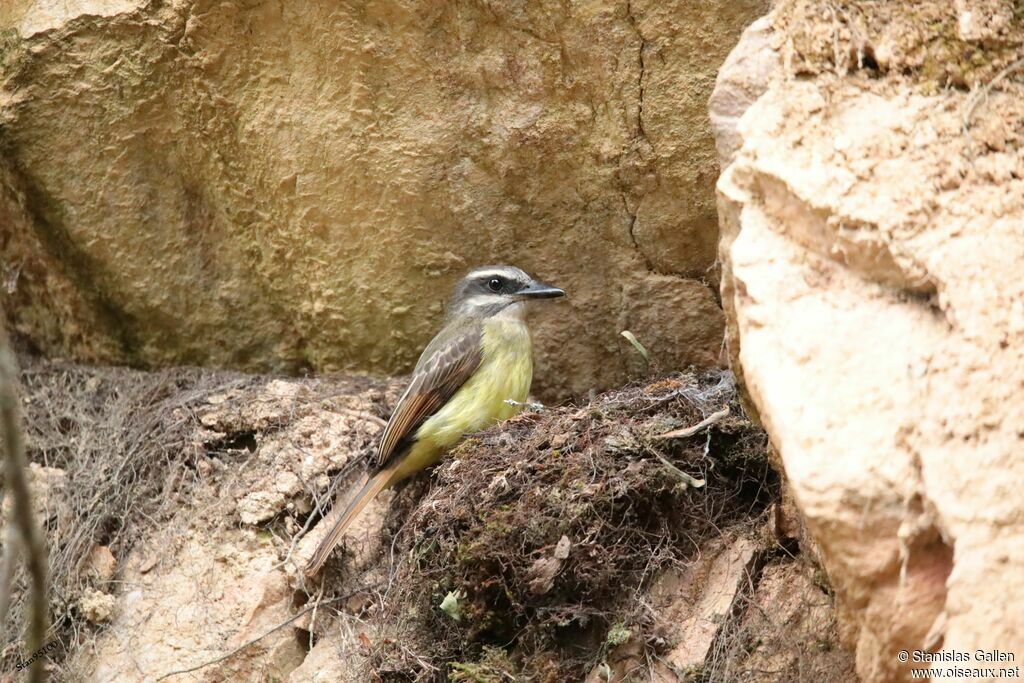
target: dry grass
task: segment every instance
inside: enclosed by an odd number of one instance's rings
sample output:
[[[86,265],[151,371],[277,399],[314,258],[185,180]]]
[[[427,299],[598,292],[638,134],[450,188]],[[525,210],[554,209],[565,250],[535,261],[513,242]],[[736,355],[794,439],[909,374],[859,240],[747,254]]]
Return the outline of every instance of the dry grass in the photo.
[[[92,547],[106,544],[120,561],[146,529],[170,518],[175,506],[188,489],[195,473],[187,466],[191,447],[188,438],[194,429],[193,407],[209,394],[252,381],[240,375],[184,370],[145,373],[122,369],[91,370],[77,366],[27,361],[22,372],[24,428],[29,461],[65,470],[64,490],[39,521],[43,526],[49,550],[50,607],[52,626],[47,642],[59,641],[65,651],[78,647],[90,628],[77,613],[76,598],[91,580],[85,569]],[[24,621],[26,575],[16,573],[12,618],[3,626],[2,643],[5,666],[15,664],[25,650],[20,638]]]

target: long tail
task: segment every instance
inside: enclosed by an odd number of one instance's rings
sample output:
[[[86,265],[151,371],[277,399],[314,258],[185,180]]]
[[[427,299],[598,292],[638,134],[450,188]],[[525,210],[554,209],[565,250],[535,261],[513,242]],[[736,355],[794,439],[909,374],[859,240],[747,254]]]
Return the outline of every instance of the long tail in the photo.
[[[361,511],[383,490],[391,483],[391,478],[394,473],[391,467],[380,471],[372,477],[368,479],[350,501],[339,518],[319,545],[304,569],[304,575],[313,576],[320,570],[334,548],[340,541],[344,532]]]

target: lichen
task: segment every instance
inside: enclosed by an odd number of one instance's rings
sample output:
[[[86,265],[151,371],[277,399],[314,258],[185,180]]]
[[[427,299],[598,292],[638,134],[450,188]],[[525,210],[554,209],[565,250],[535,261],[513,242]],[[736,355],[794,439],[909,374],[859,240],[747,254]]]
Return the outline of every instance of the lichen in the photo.
[[[606,638],[606,642],[609,647],[615,647],[624,644],[632,637],[632,632],[623,624],[619,623],[614,625],[609,630]]]

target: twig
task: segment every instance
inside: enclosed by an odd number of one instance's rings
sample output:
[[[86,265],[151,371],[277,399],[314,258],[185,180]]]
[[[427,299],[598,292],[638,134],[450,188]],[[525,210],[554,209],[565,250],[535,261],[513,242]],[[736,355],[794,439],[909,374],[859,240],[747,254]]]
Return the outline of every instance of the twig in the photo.
[[[675,475],[686,485],[693,488],[702,488],[706,485],[706,481],[702,479],[697,479],[678,468],[662,455],[655,450],[651,449],[655,456]]]
[[[730,414],[730,409],[728,406],[714,413],[695,425],[663,433],[653,438],[659,439],[682,438],[691,436],[708,427],[722,420]]]
[[[313,642],[315,630],[315,626],[317,617],[317,609],[322,598],[325,587],[324,583],[322,581],[321,584],[310,620],[309,633],[309,650],[312,650],[314,644]]]
[[[190,667],[171,671],[164,674],[155,679],[155,683],[173,676],[193,672],[206,667],[226,660],[232,657],[263,639],[297,620],[306,614],[322,606],[346,600],[360,593],[379,586],[381,582],[360,587],[343,596],[338,596],[325,601],[320,601],[306,607],[286,620],[253,639],[218,657]]]
[[[1024,57],[1011,63],[998,72],[990,81],[978,89],[969,97],[965,107],[965,111],[962,120],[962,127],[964,132],[968,132],[970,125],[970,120],[979,104],[986,100],[992,89],[1005,78],[1022,67],[1024,67]]]
[[[6,480],[5,485],[13,499],[13,517],[20,533],[32,587],[29,622],[26,635],[27,652],[36,653],[43,648],[47,629],[48,599],[46,584],[47,563],[45,547],[33,511],[26,473],[27,464],[19,422],[19,403],[15,387],[17,380],[16,362],[9,346],[6,331],[0,322],[0,418],[2,422]],[[45,659],[37,656],[29,667],[29,681],[36,683],[46,680]],[[5,583],[0,588],[6,598],[0,602],[9,604],[10,585]]]
[[[19,541],[17,529],[14,524],[9,524],[5,534],[3,558],[0,562],[0,630],[1,642],[7,642],[8,615],[11,601],[11,593],[10,589],[18,559]]]

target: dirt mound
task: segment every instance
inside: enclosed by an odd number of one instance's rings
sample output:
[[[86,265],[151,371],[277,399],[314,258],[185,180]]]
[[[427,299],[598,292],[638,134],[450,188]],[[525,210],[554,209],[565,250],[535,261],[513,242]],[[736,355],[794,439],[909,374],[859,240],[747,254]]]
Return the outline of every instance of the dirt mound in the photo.
[[[208,543],[213,544],[217,529],[244,516],[248,506],[276,495],[282,509],[293,498],[302,498],[308,515],[310,498],[328,486],[327,470],[336,469],[360,453],[373,433],[348,425],[342,442],[322,443],[333,431],[327,426],[301,422],[311,406],[347,410],[330,402],[340,395],[357,400],[361,410],[384,410],[373,402],[383,398],[382,383],[360,378],[279,382],[265,377],[188,369],[142,372],[120,368],[94,368],[22,358],[23,426],[37,518],[45,529],[49,551],[52,639],[62,645],[60,653],[50,653],[50,662],[58,662],[94,640],[97,622],[109,621],[110,610],[96,610],[96,604],[106,605],[127,577],[119,569],[142,550],[146,558],[135,557],[136,565],[160,558],[167,548],[152,548],[155,537],[174,546],[166,530],[204,522]],[[287,425],[308,433],[320,426],[321,459],[310,465],[310,479],[322,479],[289,492],[276,484],[290,469],[280,462],[281,445],[272,437]],[[10,619],[3,632],[3,672],[18,664],[22,654],[20,629],[27,576],[16,573]],[[234,483],[226,490],[217,488],[225,480]],[[221,492],[232,494],[224,500],[215,500]],[[257,434],[263,447],[257,451]]]
[[[630,639],[652,643],[652,652],[671,648],[656,615],[646,613],[637,598],[662,569],[690,558],[708,540],[732,525],[752,527],[774,496],[774,477],[767,466],[765,436],[742,417],[729,416],[690,438],[666,439],[657,435],[696,423],[727,406],[738,416],[730,374],[713,373],[700,377],[677,375],[643,386],[603,395],[588,405],[526,414],[463,443],[439,470],[434,487],[411,516],[398,544],[405,559],[398,570],[385,621],[397,624],[390,641],[403,644],[398,648],[383,645],[376,654],[378,674],[411,679],[448,668],[452,678],[473,680],[469,673],[494,669],[530,679],[578,680],[599,663],[611,647]]]

